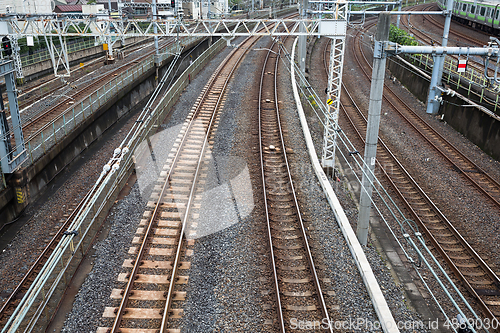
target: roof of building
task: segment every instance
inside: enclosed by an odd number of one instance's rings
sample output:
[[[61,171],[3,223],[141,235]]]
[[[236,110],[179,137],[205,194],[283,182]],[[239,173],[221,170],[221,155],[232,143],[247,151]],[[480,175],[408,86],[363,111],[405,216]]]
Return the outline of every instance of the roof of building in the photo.
[[[59,5],[55,7],[60,10],[62,12],[82,12],[82,5]]]

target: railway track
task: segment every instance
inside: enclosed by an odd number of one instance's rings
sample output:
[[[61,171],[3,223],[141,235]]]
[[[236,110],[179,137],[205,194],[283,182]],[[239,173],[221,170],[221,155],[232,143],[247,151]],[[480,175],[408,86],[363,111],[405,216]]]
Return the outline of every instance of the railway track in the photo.
[[[139,329],[143,332],[179,332],[174,321],[183,315],[182,302],[185,298],[185,287],[189,278],[181,273],[190,267],[190,257],[193,253],[194,238],[201,197],[206,175],[206,165],[210,159],[209,140],[215,133],[219,119],[218,113],[222,108],[224,103],[226,87],[232,74],[246,52],[257,39],[249,37],[241,48],[234,49],[213,75],[195,104],[178,138],[176,152],[171,154],[164,167],[144,215],[143,219],[134,239],[134,245],[129,252],[132,256],[123,263],[124,271],[118,279],[125,286],[121,289],[114,289],[111,298],[121,301],[118,307],[106,307],[103,317],[113,319],[112,327],[100,327],[97,332],[128,332],[132,329]]]
[[[451,270],[475,299],[484,315],[491,319],[500,317],[500,281],[498,277],[459,233],[441,212],[394,156],[380,138],[377,150],[377,165],[382,172],[409,213],[411,219],[417,222],[431,242],[433,247],[447,263]],[[441,136],[434,136],[433,131],[418,115],[408,115],[413,112],[406,105],[403,112],[392,103],[392,108],[411,124],[425,138],[424,132],[431,137],[428,141],[439,154],[448,155],[447,160],[465,176],[475,173],[460,168],[463,163],[472,163],[462,154],[458,154],[456,149],[447,142],[441,140]],[[351,106],[342,109],[358,138],[364,143],[364,134],[366,130],[366,119],[344,86],[343,105]],[[359,43],[353,43],[353,51],[357,61],[368,79],[368,64]],[[391,95],[391,99],[398,98],[386,85],[386,93]],[[467,178],[476,188],[480,188],[475,181]],[[493,192],[487,188],[481,188],[480,192]],[[497,202],[488,196],[489,200],[498,206]],[[498,185],[492,184],[493,187],[498,189]],[[481,170],[480,175],[486,174]],[[453,152],[442,151],[446,149]],[[360,58],[364,58],[364,64]],[[385,101],[389,99],[384,96]],[[433,141],[438,141],[434,145]]]
[[[77,205],[70,205],[71,214],[67,215],[65,219],[60,221],[62,224],[49,242],[42,250],[34,262],[29,268],[2,306],[0,310],[0,323],[4,326],[11,315],[41,270],[52,253],[54,249],[60,242],[74,221],[76,213],[84,208],[88,198],[92,196],[96,187],[95,185]],[[152,107],[156,106],[157,101],[152,103]]]
[[[0,309],[0,327],[4,327],[6,324],[8,319],[12,314],[22,298],[29,288],[40,270],[44,265],[50,256],[52,252],[64,235],[73,220],[76,213],[90,193],[77,205],[75,205],[67,211],[72,211],[68,218],[61,221],[63,222],[61,226],[36,259],[16,287],[11,293]]]
[[[435,36],[434,38],[426,33],[425,33],[410,23],[408,14],[402,17],[402,22],[405,27],[413,33],[419,36],[420,40],[421,39],[430,45],[431,41],[438,45],[441,45],[442,36]],[[453,38],[454,42],[459,41],[463,44],[467,44],[470,46],[475,46],[482,47],[485,43],[482,41],[467,35],[461,33],[450,28],[449,39]],[[429,23],[441,31],[444,29],[444,25],[438,21],[434,15],[422,15],[422,23]],[[439,10],[435,4],[428,4],[428,5],[410,8],[409,10],[417,10],[421,11],[434,10]],[[420,19],[420,17],[417,18],[413,17],[414,21]]]
[[[45,81],[34,84],[29,84],[23,85],[22,89],[19,89],[22,91],[18,97],[19,109],[22,110],[36,102],[44,97],[53,93],[67,85],[73,83],[80,78],[85,75],[84,71],[93,66],[97,63],[104,62],[107,56],[100,56],[86,63],[84,67],[80,67],[80,65],[71,66],[71,71],[72,75],[71,78],[67,78],[67,83],[63,82],[60,78],[56,77],[48,79],[46,77]],[[130,54],[146,46],[144,45],[134,45],[136,44],[126,45],[119,49],[122,54],[123,54],[125,50]],[[4,104],[8,103],[7,96],[4,92],[3,96]],[[45,80],[43,79],[39,81]]]
[[[450,28],[450,35],[455,36],[455,40],[463,42],[466,41],[471,45],[480,47],[484,46],[485,42],[465,34],[460,33]],[[424,15],[425,18],[433,25],[439,29],[443,31],[444,25],[438,21],[434,15]],[[435,4],[432,4],[425,6],[423,10],[439,10],[439,7]],[[452,20],[452,24],[460,24],[457,22]]]
[[[406,15],[402,17],[401,22],[406,29],[427,45],[433,45],[440,46],[442,41],[442,36],[432,36],[430,33],[415,27],[410,22],[410,16]],[[450,27],[449,36],[449,43],[461,44],[463,46],[482,47],[487,43],[467,35],[454,30]],[[442,32],[445,26],[436,19],[435,15],[423,15],[422,18],[423,19],[422,24],[429,23]],[[484,63],[477,61],[477,57],[470,57],[467,65],[469,69],[472,69],[479,73],[484,72]],[[427,10],[436,9],[434,4],[423,7],[414,7],[413,10]],[[489,76],[494,76],[494,67],[490,64],[488,70]],[[455,59],[459,59],[459,56],[449,55],[447,56]],[[453,40],[450,36],[454,36]]]
[[[278,46],[275,42],[267,54],[261,75],[259,95],[259,134],[261,167],[266,218],[274,281],[279,328],[280,332],[285,332],[289,331],[286,324],[291,322],[292,318],[302,321],[308,321],[320,324],[325,320],[329,320],[328,311],[313,260],[291,176],[280,122],[279,107],[277,91],[277,81],[279,57]]]
[[[25,137],[29,138],[37,135],[39,131],[43,128],[45,124],[49,122],[65,110],[72,104],[77,102],[87,96],[98,88],[104,85],[120,73],[129,69],[151,55],[155,51],[151,51],[136,58],[110,71],[103,75],[101,75],[89,84],[84,86],[82,89],[78,89],[72,93],[68,92],[56,105],[36,115],[23,124],[23,132]],[[171,38],[162,47],[168,45],[174,42]]]
[[[388,103],[421,137],[436,151],[466,180],[472,185],[493,204],[496,208],[500,210],[500,184],[441,135],[430,126],[426,122],[422,117],[412,110],[389,86],[385,85],[384,89],[387,93],[384,97],[384,101]],[[358,47],[352,45],[355,58],[367,79],[371,81],[371,66],[359,43],[355,43]]]

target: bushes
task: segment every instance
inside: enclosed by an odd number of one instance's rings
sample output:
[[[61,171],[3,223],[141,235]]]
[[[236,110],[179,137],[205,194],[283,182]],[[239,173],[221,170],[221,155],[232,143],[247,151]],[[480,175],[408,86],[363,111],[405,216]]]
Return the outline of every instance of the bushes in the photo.
[[[389,41],[397,43],[401,45],[417,46],[419,45],[415,38],[407,32],[405,30],[397,28],[397,27],[391,24],[390,28],[389,37]]]

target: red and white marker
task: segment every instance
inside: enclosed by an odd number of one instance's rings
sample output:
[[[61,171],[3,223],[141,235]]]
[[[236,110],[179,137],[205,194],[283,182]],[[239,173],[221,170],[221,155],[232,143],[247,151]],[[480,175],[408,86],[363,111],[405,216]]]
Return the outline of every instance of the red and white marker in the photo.
[[[466,72],[466,70],[467,60],[465,59],[459,59],[458,61],[458,65],[457,72]]]

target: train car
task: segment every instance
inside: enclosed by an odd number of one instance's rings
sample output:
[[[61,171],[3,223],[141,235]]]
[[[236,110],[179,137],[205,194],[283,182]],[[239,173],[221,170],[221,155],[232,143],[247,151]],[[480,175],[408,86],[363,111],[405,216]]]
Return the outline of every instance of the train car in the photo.
[[[494,35],[498,36],[500,32],[500,1],[490,0],[455,0],[453,7],[453,19],[459,22]],[[446,9],[446,0],[438,0],[438,4],[441,9]]]

